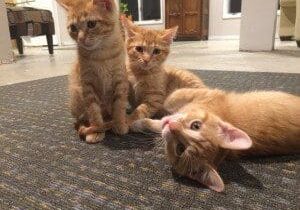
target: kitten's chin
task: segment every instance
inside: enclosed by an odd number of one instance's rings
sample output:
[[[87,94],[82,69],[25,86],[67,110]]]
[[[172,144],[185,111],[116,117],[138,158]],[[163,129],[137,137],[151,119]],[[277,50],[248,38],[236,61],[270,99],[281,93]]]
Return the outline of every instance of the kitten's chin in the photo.
[[[99,49],[101,45],[101,41],[98,41],[97,43],[89,45],[88,44],[78,43],[79,47],[80,47],[86,50],[91,51]]]
[[[142,70],[145,74],[146,73],[150,72],[151,68],[149,65],[150,64],[146,64],[142,63],[143,64],[139,63],[137,64],[138,70],[139,68],[141,72]]]

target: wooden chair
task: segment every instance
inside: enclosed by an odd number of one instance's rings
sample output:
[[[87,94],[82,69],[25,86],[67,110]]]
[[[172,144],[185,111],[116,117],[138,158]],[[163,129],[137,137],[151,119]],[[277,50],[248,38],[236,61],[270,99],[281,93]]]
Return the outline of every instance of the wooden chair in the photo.
[[[7,7],[7,14],[9,23],[10,35],[11,39],[15,39],[17,44],[18,50],[20,54],[24,54],[23,47],[22,36],[29,36],[33,37],[38,36],[45,35],[47,40],[49,54],[53,54],[53,35],[55,34],[54,23],[51,11],[40,9],[33,8],[29,7]]]

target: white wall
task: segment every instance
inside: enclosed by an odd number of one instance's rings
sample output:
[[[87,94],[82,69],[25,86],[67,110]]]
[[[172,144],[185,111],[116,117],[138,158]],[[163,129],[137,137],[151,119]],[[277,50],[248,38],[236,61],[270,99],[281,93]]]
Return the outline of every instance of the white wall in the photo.
[[[265,1],[257,0],[243,0],[242,11],[241,29],[240,36],[240,50],[245,51],[270,51],[274,49],[274,41],[276,20],[278,3],[278,0],[263,0]]]
[[[223,0],[210,0],[209,17],[209,39],[239,39],[240,31],[241,18],[234,18],[224,19],[223,16]],[[279,17],[278,15],[277,22],[276,33],[276,37],[278,37],[279,21]]]
[[[59,38],[60,43],[59,44],[64,46],[67,45],[74,45],[75,43],[71,38],[69,35],[67,28],[67,15],[65,10],[59,5],[55,2],[55,3],[57,10],[57,15],[58,23],[57,25],[59,29],[57,32],[59,35],[60,40]]]
[[[240,29],[240,18],[235,19],[223,19],[223,0],[210,0],[209,17],[209,39],[228,39],[235,38],[235,39],[239,37]]]

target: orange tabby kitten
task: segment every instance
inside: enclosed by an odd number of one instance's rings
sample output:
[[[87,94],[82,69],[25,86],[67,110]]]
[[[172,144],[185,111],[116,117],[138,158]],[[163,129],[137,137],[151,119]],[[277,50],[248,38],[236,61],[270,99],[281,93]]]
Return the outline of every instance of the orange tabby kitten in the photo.
[[[190,72],[165,66],[164,64],[170,52],[170,46],[177,32],[177,27],[166,30],[155,30],[145,29],[134,25],[130,20],[123,18],[123,24],[127,32],[127,40],[126,44],[128,57],[127,68],[130,84],[133,89],[134,97],[129,99],[130,103],[136,108],[129,118],[129,122],[144,118],[151,118],[160,111],[162,111],[164,101],[168,95],[176,89],[184,87],[195,88],[201,88],[205,86],[198,77]]]
[[[76,65],[71,74],[69,83],[71,99],[71,109],[72,115],[76,118],[78,126],[77,127],[80,135],[86,135],[85,140],[89,143],[96,143],[103,139],[105,135],[104,133],[97,133],[95,128],[103,126],[104,120],[113,120],[113,130],[118,134],[124,134],[128,132],[128,127],[126,121],[126,111],[128,87],[128,83],[125,64],[125,55],[124,42],[121,34],[119,16],[116,5],[114,0],[56,0],[68,11],[68,29],[71,37],[77,42],[78,48],[78,60]]]
[[[242,94],[232,93],[227,93],[223,91],[206,89],[183,89],[175,91],[165,102],[165,109],[174,114],[159,120],[155,120],[145,119],[137,121],[132,125],[137,130],[147,129],[156,132],[162,132],[162,136],[166,141],[166,154],[170,162],[178,173],[195,180],[203,184],[216,191],[220,192],[224,190],[224,184],[216,169],[220,162],[228,155],[274,155],[293,154],[300,153],[300,97],[280,92],[271,91],[251,92]]]

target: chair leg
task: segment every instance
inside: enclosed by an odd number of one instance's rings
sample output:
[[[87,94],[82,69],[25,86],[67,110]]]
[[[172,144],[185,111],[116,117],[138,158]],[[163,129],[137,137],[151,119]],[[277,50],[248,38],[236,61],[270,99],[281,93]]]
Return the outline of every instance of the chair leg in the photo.
[[[298,48],[300,48],[300,40],[298,40],[296,41]]]
[[[49,54],[53,54],[53,39],[52,34],[47,34],[46,37],[47,37],[47,41]]]
[[[24,51],[23,50],[23,44],[22,39],[23,38],[19,37],[17,39],[16,37],[16,42],[19,53],[19,54],[23,55]]]

